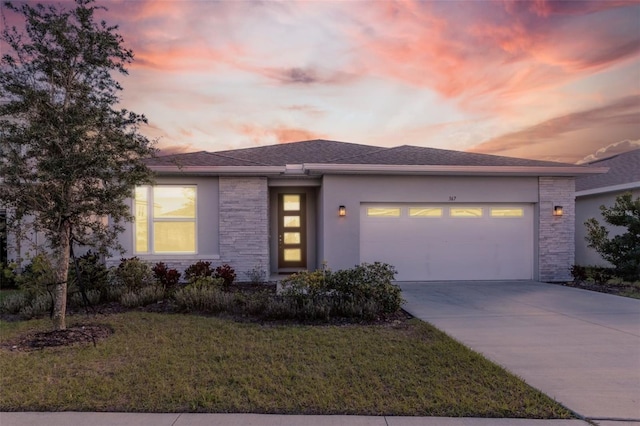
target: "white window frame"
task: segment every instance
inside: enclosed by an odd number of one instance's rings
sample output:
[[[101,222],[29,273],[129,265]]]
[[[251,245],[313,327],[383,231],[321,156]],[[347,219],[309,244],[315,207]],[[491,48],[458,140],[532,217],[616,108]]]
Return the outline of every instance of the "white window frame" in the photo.
[[[136,208],[136,200],[134,191],[133,204],[134,212],[133,241],[133,252],[137,255],[155,255],[159,256],[166,255],[198,255],[198,194],[197,185],[189,184],[161,184],[157,185],[147,185],[135,187],[137,189],[144,188],[147,192],[147,251],[137,251],[136,233],[137,225],[135,222]],[[189,188],[193,189],[195,195],[194,218],[162,218],[156,219],[154,215],[154,189],[164,187],[179,188]],[[156,222],[190,223],[194,223],[194,251],[155,252],[154,247],[155,243],[154,226]]]

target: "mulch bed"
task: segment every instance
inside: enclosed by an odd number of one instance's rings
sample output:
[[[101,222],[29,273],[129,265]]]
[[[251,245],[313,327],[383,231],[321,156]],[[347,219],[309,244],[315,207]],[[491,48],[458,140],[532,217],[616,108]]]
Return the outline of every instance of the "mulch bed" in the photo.
[[[577,288],[609,294],[618,295],[622,293],[632,293],[639,294],[640,292],[639,288],[629,283],[601,283],[582,281],[574,281],[570,282],[556,283],[568,287]]]
[[[108,338],[114,331],[110,326],[101,324],[81,325],[70,327],[64,330],[57,330],[23,335],[18,337],[16,340],[8,342],[2,345],[3,348],[15,351],[27,352],[50,347],[68,346],[78,344],[92,344],[96,346],[98,341]]]

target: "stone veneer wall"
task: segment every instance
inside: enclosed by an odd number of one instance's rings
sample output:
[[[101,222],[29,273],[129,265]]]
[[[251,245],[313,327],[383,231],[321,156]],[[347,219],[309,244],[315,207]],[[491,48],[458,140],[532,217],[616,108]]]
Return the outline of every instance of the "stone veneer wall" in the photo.
[[[238,281],[248,281],[247,273],[258,266],[269,276],[269,234],[268,211],[269,204],[267,178],[263,177],[219,177],[219,238],[220,258],[219,263],[228,263],[235,269]]]
[[[571,177],[539,177],[539,186],[539,280],[552,282],[559,281],[571,281],[570,269],[575,260],[575,179]],[[559,217],[553,216],[553,208],[557,205],[563,206],[563,216]]]

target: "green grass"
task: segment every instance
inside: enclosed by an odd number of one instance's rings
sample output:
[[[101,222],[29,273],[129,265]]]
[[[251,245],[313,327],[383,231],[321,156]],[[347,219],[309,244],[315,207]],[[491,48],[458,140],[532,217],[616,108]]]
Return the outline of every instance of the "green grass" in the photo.
[[[131,312],[92,319],[74,316],[70,322],[108,323],[116,332],[98,345],[52,348],[31,352],[0,350],[0,411],[19,411],[43,410],[162,412],[242,412],[267,413],[456,416],[551,418],[571,418],[569,412],[549,398],[427,324],[417,320],[393,325],[310,326],[243,323],[213,317]],[[45,320],[12,323],[0,322],[0,341],[7,342],[21,333],[47,330],[50,323]]]

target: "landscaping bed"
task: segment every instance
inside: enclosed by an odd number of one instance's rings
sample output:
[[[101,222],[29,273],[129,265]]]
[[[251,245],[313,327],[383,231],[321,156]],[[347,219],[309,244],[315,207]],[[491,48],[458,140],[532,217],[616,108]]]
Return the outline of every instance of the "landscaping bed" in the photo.
[[[640,299],[640,282],[627,282],[615,281],[601,282],[579,281],[574,281],[570,282],[564,283],[562,285],[570,287],[582,289],[632,298]]]

